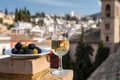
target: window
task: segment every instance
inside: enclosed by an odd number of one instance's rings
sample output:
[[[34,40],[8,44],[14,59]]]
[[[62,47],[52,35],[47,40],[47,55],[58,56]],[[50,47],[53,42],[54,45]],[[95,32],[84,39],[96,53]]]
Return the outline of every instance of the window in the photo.
[[[105,30],[109,30],[110,28],[110,24],[105,24]]]
[[[110,17],[110,9],[111,9],[109,4],[107,4],[106,7],[105,11],[106,9],[106,16],[109,17]]]
[[[106,36],[106,42],[110,41],[109,40],[109,36]]]

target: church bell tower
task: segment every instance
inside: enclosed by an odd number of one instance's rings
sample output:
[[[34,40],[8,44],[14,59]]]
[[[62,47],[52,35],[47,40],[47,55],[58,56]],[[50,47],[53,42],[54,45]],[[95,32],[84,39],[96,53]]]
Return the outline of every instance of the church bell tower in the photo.
[[[102,5],[101,8],[102,6],[101,11],[101,17],[102,21],[101,30],[101,39],[107,48],[108,47],[110,49],[110,53],[115,53],[117,48],[120,41],[120,0],[101,0]]]

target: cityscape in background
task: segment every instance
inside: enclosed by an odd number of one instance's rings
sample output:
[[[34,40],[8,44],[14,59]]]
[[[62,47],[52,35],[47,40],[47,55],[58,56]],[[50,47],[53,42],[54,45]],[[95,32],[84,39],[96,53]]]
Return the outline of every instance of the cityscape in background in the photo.
[[[56,0],[43,0],[45,1],[37,0],[25,0],[23,4],[24,5],[21,9],[21,6],[17,6],[20,5],[22,1],[18,0],[13,1],[16,2],[20,2],[12,6],[12,1],[10,2],[10,6],[6,5],[8,7],[6,7],[2,4],[6,4],[7,0],[5,0],[1,3],[0,18],[0,56],[4,56],[7,52],[7,54],[11,54],[10,49],[14,48],[16,43],[20,42],[27,45],[31,43],[33,43],[38,47],[42,49],[49,49],[50,51],[49,55],[50,61],[50,68],[58,68],[59,64],[59,57],[52,53],[51,46],[52,37],[54,30],[56,26],[66,27],[67,31],[68,31],[70,47],[68,54],[64,55],[62,59],[63,59],[63,65],[62,65],[64,69],[69,69],[73,71],[73,80],[113,80],[119,80],[119,73],[120,67],[119,69],[120,41],[120,10],[120,0],[94,0],[90,2],[88,4],[86,0],[82,1],[78,1],[70,0],[72,1],[68,2],[65,0],[60,0],[62,1]],[[77,3],[77,2],[81,2],[82,3]],[[82,4],[85,3],[84,5]],[[100,10],[101,7],[101,12]],[[86,14],[81,14],[84,13]]]
[[[21,9],[16,9],[15,13],[12,13],[8,12],[7,8],[5,8],[5,11],[0,11],[0,48],[1,48],[0,52],[2,55],[2,49],[8,49],[13,48],[16,43],[17,42],[22,41],[22,43],[26,43],[27,44],[33,42],[37,45],[43,48],[49,46],[50,49],[50,44],[51,34],[53,31],[54,25],[55,27],[55,22],[59,25],[63,25],[68,28],[69,34],[70,39],[71,39],[76,35],[82,34],[81,33],[81,28],[83,27],[85,31],[87,31],[91,29],[98,29],[100,26],[101,20],[100,15],[89,15],[91,16],[80,15],[80,14],[73,11],[70,12],[72,13],[59,15],[57,14],[47,14],[43,12],[39,13],[39,12],[34,15],[30,15],[29,9],[28,11],[26,7],[24,7],[24,8],[20,10]],[[29,13],[29,15],[25,15],[28,13]],[[23,14],[22,12],[23,9]],[[44,43],[46,44],[43,44]]]
[[[9,55],[4,55],[7,54],[11,54],[11,49],[15,51],[15,47],[16,43],[20,42],[27,45],[31,43],[36,44],[34,45],[38,47],[42,49],[41,50],[45,49],[49,49],[50,51],[48,55],[50,59],[49,63],[50,63],[49,69],[58,68],[60,64],[59,63],[59,56],[55,55],[51,48],[52,36],[54,33],[54,28],[57,26],[66,27],[67,31],[68,31],[70,47],[68,53],[62,57],[63,69],[68,69],[73,71],[73,80],[98,80],[101,78],[107,80],[108,80],[105,75],[109,76],[111,75],[113,70],[117,73],[119,74],[119,72],[116,72],[119,68],[115,66],[119,64],[117,60],[120,57],[116,58],[114,58],[118,55],[119,57],[120,47],[120,21],[119,16],[120,18],[119,12],[120,0],[96,0],[89,3],[87,3],[92,5],[88,6],[86,2],[85,4],[86,5],[82,5],[85,0],[78,3],[76,3],[81,1],[76,1],[71,0],[71,2],[63,1],[65,0],[58,1],[59,3],[58,4],[56,0],[43,0],[45,1],[38,0],[32,1],[34,0],[25,0],[23,4],[23,8],[22,6],[18,6],[17,4],[21,4],[22,1],[18,0],[15,0],[14,4],[16,2],[20,2],[12,6],[12,0],[9,5],[5,3],[8,1],[4,0],[2,3],[0,13],[0,56],[11,56]],[[20,54],[24,55],[31,50],[24,49],[24,53],[23,54],[18,48],[15,54]],[[112,61],[113,61],[112,57],[116,60],[117,63],[111,62]],[[31,51],[33,55],[36,51],[32,49]],[[99,3],[98,7],[97,5],[96,7],[96,1],[98,5],[98,1]],[[117,53],[113,56],[110,56],[115,54],[113,53]],[[106,72],[108,71],[112,72],[110,73]],[[29,6],[27,6],[31,4],[33,5]],[[110,64],[112,63],[116,65],[114,65]],[[116,79],[116,74],[114,76]],[[6,6],[2,5],[6,4]],[[52,4],[55,3],[57,4]],[[65,4],[68,3],[67,5]],[[101,12],[100,10],[101,7]],[[86,14],[81,14],[84,13]],[[111,65],[113,66],[108,66]],[[110,68],[112,67],[113,69]],[[100,77],[99,75],[100,72]]]

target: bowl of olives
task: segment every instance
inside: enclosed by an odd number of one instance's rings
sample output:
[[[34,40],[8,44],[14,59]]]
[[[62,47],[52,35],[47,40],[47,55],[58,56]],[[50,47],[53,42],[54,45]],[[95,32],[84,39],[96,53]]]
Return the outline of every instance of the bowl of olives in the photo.
[[[28,45],[24,44],[20,43],[22,42],[17,42],[14,47],[14,48],[11,49],[11,55],[13,58],[22,59],[34,58],[41,57],[39,56],[49,54],[49,51],[51,50],[46,49],[42,49],[34,44],[35,43],[29,43]]]

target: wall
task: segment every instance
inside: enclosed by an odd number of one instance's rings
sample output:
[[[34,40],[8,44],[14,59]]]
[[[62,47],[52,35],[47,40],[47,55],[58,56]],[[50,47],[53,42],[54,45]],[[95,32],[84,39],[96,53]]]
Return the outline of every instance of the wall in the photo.
[[[72,61],[76,60],[75,59],[76,48],[78,44],[77,42],[72,42],[74,43],[70,43],[70,56]],[[94,43],[89,44],[92,46],[94,50],[93,54],[93,58],[92,56],[91,58],[92,63],[95,59],[95,56],[97,52],[98,46],[98,44]]]

